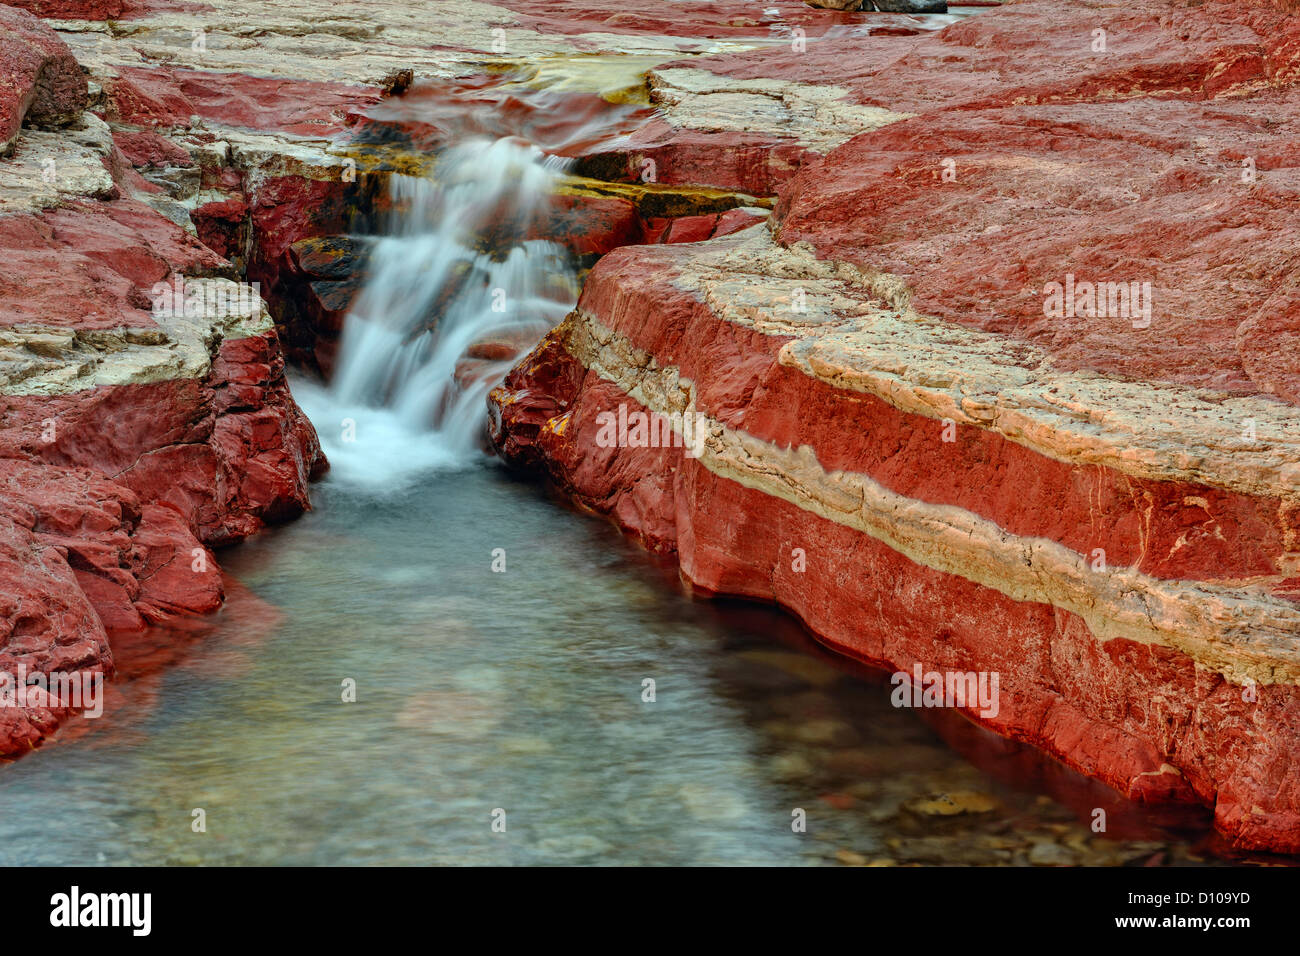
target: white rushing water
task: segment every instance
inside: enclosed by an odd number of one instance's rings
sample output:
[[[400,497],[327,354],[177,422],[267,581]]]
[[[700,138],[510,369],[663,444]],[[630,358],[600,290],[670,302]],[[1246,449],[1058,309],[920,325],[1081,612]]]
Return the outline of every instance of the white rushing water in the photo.
[[[441,153],[433,180],[394,175],[391,180],[393,210],[387,233],[373,245],[366,285],[346,319],[334,375],[327,389],[305,382],[295,383],[295,393],[319,431],[335,479],[351,484],[392,488],[432,468],[461,466],[480,457],[488,391],[500,381],[514,360],[558,322],[576,301],[577,283],[565,249],[550,241],[527,237],[541,233],[545,205],[565,162],[518,138],[468,140]]]

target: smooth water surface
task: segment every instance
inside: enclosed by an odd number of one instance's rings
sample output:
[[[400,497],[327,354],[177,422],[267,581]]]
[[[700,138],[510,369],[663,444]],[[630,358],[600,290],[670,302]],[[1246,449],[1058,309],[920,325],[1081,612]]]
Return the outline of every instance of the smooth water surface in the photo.
[[[0,770],[0,863],[413,864],[783,864],[887,862],[1191,862],[1201,855],[1097,786],[953,717],[938,728],[991,774],[959,757],[917,712],[892,708],[887,680],[840,665],[811,645],[796,624],[774,610],[691,600],[672,575],[602,521],[572,513],[491,463],[434,472],[385,497],[336,480],[317,488],[315,513],[220,555],[231,577],[229,606],[215,617],[115,644],[122,672],[102,719],[73,721],[49,746]],[[1089,807],[1108,807],[1112,840],[1089,831]],[[356,681],[356,703],[342,702],[344,679]],[[206,833],[191,829],[195,808],[206,811]],[[807,832],[792,832],[796,808],[806,811]],[[505,572],[491,570],[495,548],[505,549]],[[505,810],[506,832],[492,832],[495,809]],[[645,680],[655,681],[655,702],[642,701]]]

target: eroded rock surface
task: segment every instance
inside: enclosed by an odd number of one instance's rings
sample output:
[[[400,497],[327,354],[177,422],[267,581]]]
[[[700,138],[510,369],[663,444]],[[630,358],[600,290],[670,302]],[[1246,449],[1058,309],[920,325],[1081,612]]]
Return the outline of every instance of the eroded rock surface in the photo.
[[[222,578],[212,550],[308,508],[307,483],[324,465],[314,432],[289,395],[275,326],[257,290],[237,283],[233,263],[148,204],[159,193],[133,167],[173,169],[191,165],[190,153],[169,140],[115,129],[86,109],[86,80],[67,47],[54,31],[31,15],[0,5],[0,62],[17,65],[0,94],[8,157],[0,161],[0,566],[0,671],[7,675],[68,673],[112,675],[112,638],[182,615],[211,612],[223,602]],[[68,700],[48,697],[28,706],[0,708],[0,754],[15,754],[37,745],[73,710]],[[159,310],[161,292],[174,293]]]
[[[821,78],[846,90],[830,111],[859,129],[800,158],[772,182],[781,197],[770,223],[697,245],[617,250],[593,268],[577,310],[494,393],[494,438],[506,459],[543,473],[587,508],[607,514],[654,549],[676,554],[685,578],[703,592],[774,600],[792,609],[831,647],[896,670],[999,672],[1000,711],[971,717],[1012,738],[1031,742],[1138,800],[1207,802],[1220,829],[1245,848],[1300,852],[1300,780],[1289,761],[1300,727],[1300,441],[1290,245],[1297,198],[1288,157],[1298,24],[1272,3],[1066,5],[1028,0],[965,20],[935,35],[825,38],[801,53],[773,48],[690,61],[696,90],[777,88]],[[698,456],[682,423],[675,441],[609,440],[619,408],[703,426]],[[1071,307],[1053,308],[1053,282],[1070,291]],[[871,106],[877,122],[843,104]],[[655,71],[670,82],[681,63]]]
[[[80,115],[86,106],[87,86],[76,60],[55,32],[31,14],[8,6],[0,5],[0,157],[10,152],[19,129],[25,120],[38,124],[63,125]]]

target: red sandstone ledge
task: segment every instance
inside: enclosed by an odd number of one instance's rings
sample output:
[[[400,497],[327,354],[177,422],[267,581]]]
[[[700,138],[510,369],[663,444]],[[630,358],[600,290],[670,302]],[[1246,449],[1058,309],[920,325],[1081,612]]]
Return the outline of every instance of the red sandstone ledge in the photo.
[[[122,136],[134,156],[128,160],[103,122],[87,112],[87,84],[64,42],[49,27],[28,14],[0,5],[0,25],[12,28],[0,42],[0,77],[7,80],[0,103],[12,109],[13,130],[0,124],[0,140],[13,141],[12,157],[0,161],[0,673],[114,672],[111,640],[155,624],[215,610],[223,601],[222,575],[210,549],[243,538],[309,508],[306,483],[325,467],[313,429],[289,396],[277,334],[260,297],[246,315],[221,309],[161,320],[150,297],[156,283],[181,281],[226,292],[236,291],[230,262],[141,200],[158,191],[135,174],[131,164],[189,165],[189,154],[160,137]],[[5,709],[0,718],[0,755],[19,754],[41,743],[71,711],[52,705]]]
[[[893,669],[999,671],[1004,704],[996,717],[969,715],[1009,737],[1030,742],[1137,800],[1206,802],[1219,828],[1242,847],[1300,853],[1300,779],[1289,769],[1300,723],[1297,580],[1300,575],[1300,415],[1289,241],[1298,207],[1289,146],[1300,25],[1275,3],[1084,7],[1027,0],[922,37],[829,39],[801,54],[773,49],[673,64],[741,83],[769,76],[809,84],[822,75],[892,116],[838,146],[806,155],[782,186],[773,225],[693,246],[617,250],[593,269],[578,309],[494,393],[495,440],[507,461],[542,472],[574,498],[679,560],[684,578],[705,592],[761,598],[788,606],[830,647]],[[599,441],[602,414],[618,408],[703,417],[710,431],[704,454]],[[1150,282],[1151,316],[1046,309],[1052,282]]]

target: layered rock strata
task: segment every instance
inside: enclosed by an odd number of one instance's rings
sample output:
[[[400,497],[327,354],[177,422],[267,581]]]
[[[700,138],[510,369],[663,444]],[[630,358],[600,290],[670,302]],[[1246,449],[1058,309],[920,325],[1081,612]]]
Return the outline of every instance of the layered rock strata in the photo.
[[[692,61],[730,82],[822,70],[862,104],[888,112],[879,123],[805,161],[783,182],[772,222],[701,244],[616,250],[594,267],[577,308],[494,392],[494,439],[507,461],[541,472],[585,507],[608,515],[654,549],[676,554],[684,578],[702,592],[772,600],[792,610],[830,647],[899,672],[998,673],[1000,706],[962,709],[1001,734],[1036,745],[1137,800],[1206,802],[1219,828],[1243,848],[1300,852],[1300,779],[1290,758],[1300,729],[1300,453],[1290,253],[1296,189],[1289,149],[1298,27],[1273,3],[1078,7],[1029,0],[972,18],[927,37],[827,39],[801,56],[775,50]],[[640,412],[657,414],[677,430],[616,430]]]
[[[1281,2],[1069,5],[1031,0],[965,20],[819,11],[803,4],[674,4],[671,16],[602,2],[450,3],[423,9],[336,3],[327,19],[300,3],[22,2],[57,23],[81,67],[29,16],[0,40],[0,143],[0,235],[25,284],[6,287],[0,458],[7,484],[0,530],[13,621],[0,646],[44,668],[108,665],[107,630],[216,606],[220,584],[195,554],[301,509],[318,453],[281,380],[281,361],[267,317],[201,313],[192,324],[155,321],[140,291],[176,273],[215,284],[242,274],[261,283],[297,358],[323,365],[353,281],[325,251],[381,191],[384,173],[416,171],[374,146],[344,142],[366,113],[401,86],[511,70],[540,89],[566,83],[653,110],[619,143],[576,152],[579,181],[558,198],[554,226],[596,264],[578,310],[519,366],[495,398],[496,441],[509,461],[543,471],[575,497],[678,559],[697,588],[782,602],[834,648],[895,669],[998,671],[1003,696],[996,716],[971,715],[1141,799],[1209,802],[1221,828],[1244,847],[1300,851],[1296,782],[1287,757],[1296,740],[1297,451],[1292,270],[1295,27]],[[707,423],[701,457],[673,447],[602,446],[600,416],[621,406]],[[26,747],[60,717],[52,711],[6,732]],[[1104,283],[1122,312],[1075,295]],[[1071,289],[1071,307],[1050,311],[1051,285]],[[130,422],[120,451],[101,422]],[[772,223],[743,229],[779,193]]]

